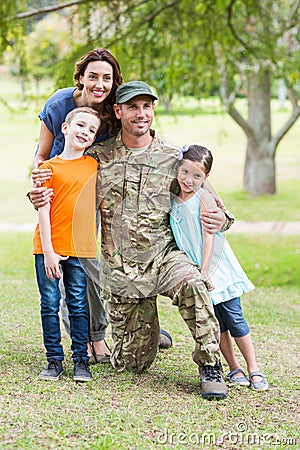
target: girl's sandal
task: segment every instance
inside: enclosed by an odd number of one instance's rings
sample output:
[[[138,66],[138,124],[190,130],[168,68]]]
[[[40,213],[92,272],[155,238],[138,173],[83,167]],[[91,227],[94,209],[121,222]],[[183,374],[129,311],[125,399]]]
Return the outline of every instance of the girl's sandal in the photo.
[[[242,386],[248,386],[250,385],[250,381],[249,380],[246,376],[244,372],[241,368],[236,368],[227,374],[228,380],[229,378],[230,383]],[[240,377],[235,376],[239,373],[241,373],[244,375]]]
[[[254,371],[249,374],[250,382],[250,389],[254,390],[255,391],[264,391],[268,390],[268,383],[265,374],[259,371]],[[251,379],[255,376],[259,376],[261,379],[260,381],[256,381],[256,382]]]

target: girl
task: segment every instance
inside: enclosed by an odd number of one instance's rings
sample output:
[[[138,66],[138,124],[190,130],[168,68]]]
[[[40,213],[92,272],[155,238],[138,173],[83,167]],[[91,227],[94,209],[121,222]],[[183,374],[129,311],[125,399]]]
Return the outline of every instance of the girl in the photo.
[[[209,175],[213,160],[211,153],[207,148],[196,145],[184,146],[179,156],[178,178],[179,194],[173,201],[170,221],[172,230],[178,247],[188,255],[201,269],[203,279],[210,293],[214,308],[215,314],[219,322],[221,334],[220,341],[220,349],[228,364],[230,369],[228,376],[231,383],[248,386],[257,391],[269,389],[265,375],[258,370],[254,349],[248,325],[243,315],[240,300],[241,295],[254,289],[253,285],[247,277],[236,258],[224,236],[220,233],[210,234],[201,227],[200,213],[215,206],[215,200],[211,193],[201,187],[204,181]],[[237,361],[230,335],[234,338],[246,362],[249,375],[249,380]]]

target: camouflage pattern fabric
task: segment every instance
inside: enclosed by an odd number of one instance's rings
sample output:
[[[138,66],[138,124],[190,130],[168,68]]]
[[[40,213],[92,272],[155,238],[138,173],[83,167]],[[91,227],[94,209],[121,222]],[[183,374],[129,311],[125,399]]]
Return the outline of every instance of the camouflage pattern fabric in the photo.
[[[157,275],[157,287],[163,295],[171,298],[173,305],[177,306],[182,317],[190,330],[195,342],[195,349],[193,353],[193,359],[198,365],[207,364],[213,365],[220,360],[219,347],[219,326],[214,314],[211,301],[205,286],[201,279],[199,268],[192,264],[189,258],[182,252],[176,249],[170,251],[162,262],[161,267]],[[108,318],[112,328],[112,335],[115,346],[111,358],[112,365],[119,371],[125,369],[140,373],[148,368],[155,359],[159,338],[159,326],[156,302],[156,296],[137,300],[119,296],[111,295],[107,302],[107,308]]]
[[[156,307],[156,298],[158,294],[168,295],[179,309],[193,336],[196,346],[193,358],[197,364],[213,364],[220,359],[218,342],[219,338],[218,326],[208,293],[201,279],[201,273],[185,254],[178,250],[169,223],[169,213],[171,209],[171,185],[176,177],[178,148],[161,140],[151,131],[153,140],[149,147],[142,152],[131,150],[123,145],[120,134],[116,137],[102,143],[93,144],[88,153],[99,162],[98,181],[98,190],[101,215],[101,288],[109,292],[107,305],[109,322],[111,323],[115,347],[111,360],[117,370],[129,369],[140,372],[149,367],[155,358],[159,336],[159,326]]]
[[[160,330],[157,310],[156,297],[141,299],[139,303],[135,302],[124,303],[127,299],[121,299],[124,301],[117,303],[107,302],[107,307],[108,319],[111,325],[114,344],[114,348],[111,355],[111,364],[119,371],[125,370],[130,370],[136,373],[140,373],[149,368],[156,356],[160,335]]]

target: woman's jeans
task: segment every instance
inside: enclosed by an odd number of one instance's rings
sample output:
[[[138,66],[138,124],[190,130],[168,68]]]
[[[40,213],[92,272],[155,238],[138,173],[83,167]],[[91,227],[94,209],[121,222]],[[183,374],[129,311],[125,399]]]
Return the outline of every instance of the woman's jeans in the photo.
[[[106,317],[104,302],[100,294],[100,265],[98,259],[85,259],[85,267],[87,280],[86,301],[87,311],[89,319],[89,341],[102,341],[105,337],[108,323]],[[63,284],[63,279],[61,279],[59,285],[61,294],[60,311],[62,322],[67,333],[70,334],[70,326],[67,306],[65,299],[65,290]]]
[[[86,295],[86,274],[83,265],[85,260],[81,258],[70,257],[66,260],[60,261],[60,265],[63,273],[63,278],[66,295],[66,301],[68,309],[70,322],[70,335],[72,342],[71,349],[73,353],[72,356],[74,362],[82,360],[88,362],[87,350],[88,334],[88,318],[85,299]],[[42,323],[44,344],[46,349],[46,356],[48,360],[52,358],[61,361],[65,358],[61,342],[61,338],[59,314],[59,310],[61,294],[59,288],[59,279],[52,280],[47,277],[45,270],[44,259],[44,255],[35,255],[35,264],[37,281],[41,298],[41,317]]]

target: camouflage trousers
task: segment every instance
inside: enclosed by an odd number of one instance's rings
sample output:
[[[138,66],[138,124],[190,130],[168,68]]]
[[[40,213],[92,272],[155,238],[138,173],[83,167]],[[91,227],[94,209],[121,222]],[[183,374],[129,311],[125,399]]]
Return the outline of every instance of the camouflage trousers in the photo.
[[[114,347],[111,358],[112,365],[120,372],[125,369],[140,373],[149,368],[156,356],[160,335],[160,329],[157,308],[157,295],[160,294],[171,298],[173,305],[177,306],[181,316],[190,330],[195,343],[195,349],[193,353],[193,359],[196,364],[200,365],[204,364],[213,365],[220,360],[219,341],[220,336],[218,323],[215,317],[210,297],[202,280],[200,271],[185,254],[177,250],[171,250],[162,261],[159,271],[156,275],[156,286],[154,294],[146,298],[133,299],[112,294],[107,302],[108,319],[111,325]]]

